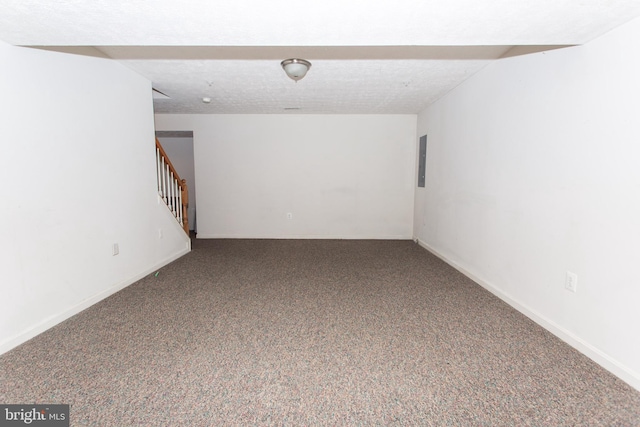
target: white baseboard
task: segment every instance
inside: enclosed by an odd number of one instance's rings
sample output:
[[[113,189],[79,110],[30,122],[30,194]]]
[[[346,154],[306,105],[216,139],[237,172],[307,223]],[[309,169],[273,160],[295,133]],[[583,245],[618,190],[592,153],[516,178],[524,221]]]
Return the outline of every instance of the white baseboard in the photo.
[[[591,359],[598,364],[640,392],[640,374],[629,368],[605,353],[559,325],[550,319],[546,317],[510,296],[491,284],[481,279],[437,251],[422,240],[413,238],[419,245],[457,270],[535,322],[539,325]]]
[[[198,233],[196,236],[197,239],[246,239],[267,240],[271,239],[276,240],[285,240],[289,239],[294,240],[302,240],[306,239],[313,240],[320,240],[324,239],[329,240],[412,240],[411,236],[401,235],[383,235],[361,236],[329,235],[297,235],[275,236],[236,235]]]
[[[5,353],[31,339],[54,326],[68,319],[102,300],[110,296],[154,272],[191,251],[188,243],[186,248],[181,250],[177,253],[163,260],[152,267],[126,280],[120,282],[97,294],[80,302],[74,306],[69,308],[58,314],[43,320],[37,324],[18,334],[0,343],[0,355]]]

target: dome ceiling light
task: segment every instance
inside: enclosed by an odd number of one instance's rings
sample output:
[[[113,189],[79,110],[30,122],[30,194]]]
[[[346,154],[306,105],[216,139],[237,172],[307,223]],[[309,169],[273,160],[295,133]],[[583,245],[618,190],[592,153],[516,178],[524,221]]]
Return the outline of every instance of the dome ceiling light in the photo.
[[[294,58],[290,58],[292,59],[287,59],[281,62],[281,65],[288,76],[296,82],[301,79],[304,78],[311,65],[309,61],[302,59]]]

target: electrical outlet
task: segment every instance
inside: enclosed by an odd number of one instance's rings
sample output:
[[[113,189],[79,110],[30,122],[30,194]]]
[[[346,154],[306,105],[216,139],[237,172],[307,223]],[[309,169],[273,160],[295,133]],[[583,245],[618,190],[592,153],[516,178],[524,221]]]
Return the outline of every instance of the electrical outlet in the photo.
[[[578,279],[577,274],[567,271],[566,274],[565,285],[565,289],[566,289],[574,293],[577,291],[577,283]]]
[[[288,220],[292,220],[293,216],[291,212],[288,212],[286,215],[286,216]]]
[[[161,240],[163,237],[163,231],[162,229],[158,229],[158,236]]]
[[[115,256],[119,254],[119,245],[118,243],[114,243],[112,247],[112,255]]]

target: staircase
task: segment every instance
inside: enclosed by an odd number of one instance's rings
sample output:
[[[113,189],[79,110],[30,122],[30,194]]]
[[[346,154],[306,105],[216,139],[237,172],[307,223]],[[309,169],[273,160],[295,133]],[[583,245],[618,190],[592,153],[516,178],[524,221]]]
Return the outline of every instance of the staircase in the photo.
[[[180,178],[178,174],[160,143],[156,137],[156,158],[158,191],[158,195],[165,203],[185,232],[189,236],[189,229],[187,212],[188,202],[188,196],[186,180]]]

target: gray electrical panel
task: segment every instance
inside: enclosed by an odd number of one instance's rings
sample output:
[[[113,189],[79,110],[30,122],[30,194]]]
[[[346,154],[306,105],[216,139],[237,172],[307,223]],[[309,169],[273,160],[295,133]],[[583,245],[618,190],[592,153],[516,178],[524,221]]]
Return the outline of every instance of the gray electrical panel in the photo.
[[[425,187],[426,162],[427,135],[425,135],[420,137],[419,142],[419,158],[418,179],[418,187]]]

